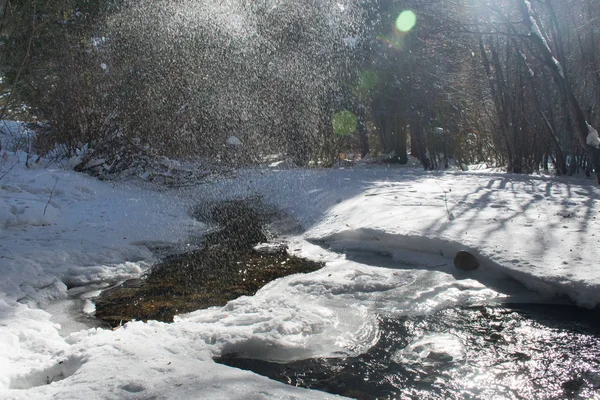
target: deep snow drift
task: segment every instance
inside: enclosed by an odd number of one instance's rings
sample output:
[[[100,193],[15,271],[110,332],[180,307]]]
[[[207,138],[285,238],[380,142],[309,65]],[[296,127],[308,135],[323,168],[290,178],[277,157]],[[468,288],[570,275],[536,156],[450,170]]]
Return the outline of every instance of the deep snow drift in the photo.
[[[486,173],[426,173],[419,170],[372,167],[349,169],[305,170],[268,168],[240,171],[236,177],[181,190],[157,190],[125,182],[104,182],[56,167],[25,169],[22,154],[4,153],[0,167],[0,363],[0,397],[9,399],[50,398],[70,399],[93,398],[212,398],[331,398],[336,396],[282,385],[252,373],[213,363],[212,356],[231,353],[278,361],[361,353],[377,338],[376,315],[426,314],[449,306],[515,301],[563,301],[554,296],[563,295],[588,308],[600,304],[600,270],[595,266],[600,256],[596,236],[600,223],[596,218],[600,191],[592,181]],[[85,313],[94,313],[90,298],[102,287],[140,274],[162,254],[192,247],[206,226],[190,217],[190,210],[201,202],[258,195],[287,213],[288,221],[279,228],[290,242],[290,249],[309,258],[328,262],[324,269],[310,274],[289,276],[270,283],[252,297],[241,297],[224,307],[202,310],[178,317],[173,324],[133,322],[115,330],[87,329]],[[458,249],[468,249],[479,257],[482,267],[472,273],[454,269],[451,258]],[[70,296],[81,300],[65,302]]]

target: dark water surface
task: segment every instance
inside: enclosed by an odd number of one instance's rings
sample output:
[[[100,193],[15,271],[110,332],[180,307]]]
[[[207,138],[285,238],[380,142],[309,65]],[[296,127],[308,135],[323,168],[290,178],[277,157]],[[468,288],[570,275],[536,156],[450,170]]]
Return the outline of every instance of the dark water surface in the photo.
[[[278,278],[293,274],[311,272],[322,268],[324,264],[288,254],[286,246],[269,246],[277,244],[270,241],[267,223],[274,219],[273,212],[257,198],[252,198],[205,205],[197,211],[199,219],[216,224],[219,228],[204,235],[201,249],[168,257],[153,267],[147,275],[139,279],[132,279],[104,291],[94,299],[96,318],[112,326],[118,326],[131,320],[153,320],[172,322],[175,315],[215,306],[223,306],[229,301],[239,297],[254,295],[261,287]],[[260,243],[267,246],[261,250],[254,246]]]
[[[361,399],[600,399],[600,312],[580,309],[572,306],[540,305],[507,305],[499,307],[452,308],[427,316],[391,318],[379,317],[381,333],[378,343],[366,353],[357,357],[303,360],[287,364],[279,364],[256,360],[224,357],[216,361],[228,365],[249,370],[285,383]]]

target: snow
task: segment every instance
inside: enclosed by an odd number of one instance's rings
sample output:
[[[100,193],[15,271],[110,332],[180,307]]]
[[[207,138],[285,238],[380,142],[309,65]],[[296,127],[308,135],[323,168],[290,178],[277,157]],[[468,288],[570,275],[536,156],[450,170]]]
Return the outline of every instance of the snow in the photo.
[[[529,0],[524,0],[528,10],[529,20],[531,25],[530,28],[530,33],[538,37],[546,49],[548,54],[552,54],[550,47],[537,22],[533,15],[534,15],[532,6]],[[552,55],[552,61],[554,64],[559,75],[564,78],[564,73],[563,68],[560,62]]]
[[[541,40],[548,51],[549,54],[551,51],[547,41],[540,28],[536,20],[533,15],[534,15],[533,8],[529,0],[524,0],[525,5],[526,4],[530,22],[531,24],[531,34],[533,34]]]
[[[229,136],[226,141],[226,144],[230,146],[237,147],[241,146],[242,144],[241,140],[238,137],[234,136]]]
[[[556,68],[556,69],[561,77],[564,78],[564,72],[562,66],[558,60],[553,56],[552,59],[553,62]]]
[[[67,399],[199,398],[222,399],[323,399],[337,396],[288,386],[251,373],[215,363],[212,357],[229,353],[281,362],[318,356],[331,357],[365,352],[379,337],[377,315],[393,316],[427,314],[451,306],[514,302],[556,302],[560,294],[588,308],[600,304],[600,271],[597,267],[600,251],[595,234],[599,231],[598,208],[600,189],[589,180],[512,175],[487,171],[427,173],[419,169],[397,169],[368,164],[352,169],[322,169],[258,168],[239,171],[235,177],[192,187],[159,190],[126,182],[102,182],[88,176],[55,167],[27,170],[14,152],[6,154],[8,168],[0,166],[0,315],[0,397],[4,399],[54,398]],[[191,217],[191,209],[204,202],[258,195],[288,215],[280,229],[294,253],[326,262],[325,268],[309,274],[288,276],[269,283],[254,296],[238,298],[225,305],[178,316],[173,324],[132,322],[114,330],[95,328],[76,319],[70,305],[76,304],[81,318],[94,311],[90,299],[106,286],[139,275],[161,256],[160,248],[176,251],[194,247],[194,238],[209,228]],[[408,360],[427,357],[429,351],[441,352],[459,360],[464,351],[453,336],[427,337],[393,357]],[[468,250],[478,257],[481,267],[469,272],[455,269],[452,260],[457,250]]]
[[[527,58],[525,54],[521,51],[519,51],[519,54],[523,61],[526,66],[527,66],[529,74],[532,78],[535,77],[535,73],[527,63]]]
[[[34,134],[26,125],[26,124],[19,121],[0,120],[0,133],[2,138],[2,142],[0,148],[1,150],[13,152],[19,150],[28,150],[32,143]]]
[[[600,138],[597,131],[590,125],[586,122],[588,130],[588,134],[586,138],[586,144],[596,148],[600,148]]]

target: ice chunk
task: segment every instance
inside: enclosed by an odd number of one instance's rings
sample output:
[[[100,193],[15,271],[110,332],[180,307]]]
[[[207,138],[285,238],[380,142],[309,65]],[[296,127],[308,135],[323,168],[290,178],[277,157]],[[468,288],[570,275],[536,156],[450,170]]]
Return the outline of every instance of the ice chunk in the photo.
[[[460,338],[450,334],[433,334],[426,335],[416,339],[406,347],[398,352],[392,357],[393,361],[403,364],[417,364],[425,366],[432,366],[441,364],[456,363],[466,359],[466,349]]]

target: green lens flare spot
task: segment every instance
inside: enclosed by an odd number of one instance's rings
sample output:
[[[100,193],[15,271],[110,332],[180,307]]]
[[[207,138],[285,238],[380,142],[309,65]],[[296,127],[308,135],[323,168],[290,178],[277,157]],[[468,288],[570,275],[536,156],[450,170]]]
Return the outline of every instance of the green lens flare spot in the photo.
[[[338,135],[348,135],[355,132],[357,128],[358,122],[357,117],[351,112],[347,110],[343,110],[334,114],[332,122],[334,133]]]
[[[398,17],[395,25],[399,32],[408,32],[415,26],[417,17],[413,11],[409,10],[404,10]]]
[[[379,79],[377,74],[375,71],[367,70],[361,73],[359,80],[359,85],[361,89],[364,89],[369,90],[375,87],[378,82]]]

